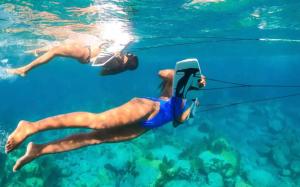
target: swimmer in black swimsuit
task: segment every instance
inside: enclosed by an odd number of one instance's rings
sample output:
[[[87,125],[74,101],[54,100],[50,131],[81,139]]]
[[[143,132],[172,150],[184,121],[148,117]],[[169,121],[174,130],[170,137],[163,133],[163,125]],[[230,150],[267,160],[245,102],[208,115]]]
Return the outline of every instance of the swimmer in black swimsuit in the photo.
[[[108,53],[104,44],[96,46],[90,45],[92,46],[85,46],[79,43],[71,43],[67,44],[63,44],[49,49],[47,49],[37,50],[36,53],[41,52],[45,53],[30,63],[22,67],[11,69],[7,69],[8,73],[17,75],[24,76],[31,70],[43,64],[47,63],[54,58],[58,56],[73,58],[84,64],[90,63],[94,66],[100,66],[102,65],[94,65],[97,60],[108,56],[111,58],[101,67],[103,67],[100,74],[103,75],[109,75],[113,74],[120,73],[127,70],[135,70],[138,66],[138,57],[130,53],[123,53],[122,51],[118,51],[114,53]]]

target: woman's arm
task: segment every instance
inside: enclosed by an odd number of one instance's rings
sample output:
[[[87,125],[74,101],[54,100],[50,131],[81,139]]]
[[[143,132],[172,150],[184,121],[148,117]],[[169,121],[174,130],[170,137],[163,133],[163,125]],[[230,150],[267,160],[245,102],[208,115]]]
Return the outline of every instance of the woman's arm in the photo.
[[[177,120],[173,121],[173,126],[176,127],[177,127],[185,122],[188,118],[191,112],[191,107],[189,107]]]
[[[191,111],[193,115],[195,107],[199,107],[199,105],[200,105],[198,100],[196,97],[196,100],[194,100],[190,107],[182,113],[182,114],[177,120],[173,121],[173,126],[176,127],[183,123],[187,120],[188,120],[191,114]],[[201,76],[201,80],[200,78],[198,82],[199,88],[205,87],[206,85],[206,77],[202,75]]]
[[[171,81],[172,81],[174,76],[174,70],[172,69],[166,69],[164,70],[160,70],[159,73],[159,77],[162,78],[162,79],[168,81],[166,80]]]
[[[161,90],[160,97],[163,98],[168,98],[172,97],[172,85],[174,73],[174,70],[172,69],[166,69],[164,70],[160,70],[158,74],[161,79],[162,79],[162,83],[160,85]]]
[[[173,121],[173,126],[176,127],[177,127],[182,124],[187,120],[188,120],[191,114],[192,109],[193,107],[193,103],[189,108],[182,113],[182,114],[177,120]]]

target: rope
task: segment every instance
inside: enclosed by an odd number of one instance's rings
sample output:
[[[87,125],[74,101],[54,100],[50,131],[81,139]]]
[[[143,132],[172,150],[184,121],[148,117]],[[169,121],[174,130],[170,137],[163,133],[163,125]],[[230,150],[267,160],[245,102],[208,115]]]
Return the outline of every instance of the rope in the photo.
[[[206,40],[191,42],[178,43],[168,44],[155,45],[142,47],[133,48],[132,50],[135,51],[142,50],[146,50],[158,48],[171,47],[177,46],[194,45],[205,43],[222,42],[227,42],[246,41],[256,41],[275,42],[293,42],[300,43],[300,39],[295,39],[275,38],[242,38],[236,37],[238,38],[232,37],[224,37],[204,36],[159,36],[156,36],[152,37],[145,37],[141,39],[180,39],[215,39],[213,40]]]
[[[208,90],[219,90],[224,89],[239,88],[243,88],[247,87],[248,88],[252,87],[261,88],[300,88],[300,85],[281,85],[261,84],[246,84],[228,81],[221,80],[217,79],[209,78],[205,78],[208,80],[222,83],[227,84],[235,85],[236,86],[220,87],[205,89],[200,89],[205,91]],[[261,102],[277,100],[292,97],[300,96],[300,93],[292,93],[294,94],[285,95],[281,96],[271,97],[261,99],[257,99],[245,101],[235,102],[227,104],[210,104],[202,105],[202,106],[207,107],[214,106],[208,109],[200,110],[200,112],[204,112],[214,110],[230,107],[243,104],[249,104]]]
[[[227,84],[236,85],[238,86],[228,87],[222,87],[225,88],[230,88],[247,87],[255,87],[257,88],[261,87],[266,88],[300,88],[300,85],[285,85],[269,84],[247,84],[234,82],[221,80],[212,78],[205,78],[208,80],[216,82],[224,83]],[[219,88],[210,88],[213,89],[221,89]],[[210,89],[205,89],[208,90]]]
[[[137,51],[148,50],[158,48],[170,47],[181,46],[194,45],[206,43],[211,43],[216,42],[214,43],[223,42],[237,41],[246,40],[253,40],[251,39],[224,39],[220,40],[215,40],[201,41],[189,42],[181,43],[165,44],[149,46],[133,48],[132,49],[131,51],[135,52]]]
[[[249,104],[261,102],[271,101],[275,100],[284,99],[286,98],[300,96],[300,93],[295,93],[293,94],[285,95],[281,96],[269,97],[270,98],[257,99],[245,101],[237,102],[226,104],[214,104],[202,105],[205,106],[209,106],[218,105],[220,106],[212,107],[207,109],[201,110],[198,111],[201,112],[205,112],[213,110],[216,110],[229,107],[245,104]]]

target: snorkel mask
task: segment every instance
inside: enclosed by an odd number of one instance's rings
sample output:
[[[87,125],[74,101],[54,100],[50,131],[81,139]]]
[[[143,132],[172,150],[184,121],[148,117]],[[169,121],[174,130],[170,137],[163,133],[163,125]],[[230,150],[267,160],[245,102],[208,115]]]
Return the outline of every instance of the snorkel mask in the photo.
[[[125,56],[129,57],[133,57],[135,55],[131,54],[133,53],[127,52],[126,51]]]

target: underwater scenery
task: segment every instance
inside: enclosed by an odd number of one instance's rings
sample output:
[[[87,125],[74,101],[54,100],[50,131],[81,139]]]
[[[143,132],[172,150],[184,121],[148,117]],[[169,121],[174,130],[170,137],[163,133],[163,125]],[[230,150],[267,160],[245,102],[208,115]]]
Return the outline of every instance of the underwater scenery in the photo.
[[[300,187],[300,5],[300,1],[296,0],[96,0],[82,0],[78,1],[58,0],[39,1],[35,0],[0,0],[0,187],[63,187],[67,186],[86,187],[238,187]],[[161,81],[158,72],[164,69],[174,69],[176,62],[189,58],[198,58],[202,73],[206,78],[206,86],[194,92],[200,104],[192,118],[175,128],[171,122],[160,127],[151,129],[135,138],[121,141],[94,142],[83,148],[55,154],[48,152],[14,172],[16,161],[25,154],[27,146],[46,144],[75,134],[92,132],[90,128],[83,128],[79,125],[75,128],[64,127],[60,129],[50,128],[27,138],[7,154],[9,135],[17,128],[19,120],[29,124],[48,117],[74,112],[88,112],[97,114],[136,100],[132,98],[159,97]],[[104,76],[100,66],[92,63],[94,52],[93,46],[105,50],[117,52],[122,49],[129,59],[133,56],[138,56],[138,67]],[[26,72],[19,68],[46,54],[53,49],[57,49],[66,43],[70,47],[64,49],[72,55],[54,51],[48,63],[32,67]],[[137,108],[128,111],[137,116],[141,111]],[[112,120],[123,119],[125,115],[118,115]],[[78,51],[74,52],[69,50],[79,47]],[[106,47],[106,42],[112,45]]]

